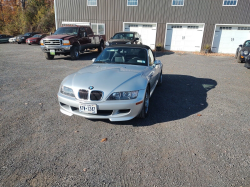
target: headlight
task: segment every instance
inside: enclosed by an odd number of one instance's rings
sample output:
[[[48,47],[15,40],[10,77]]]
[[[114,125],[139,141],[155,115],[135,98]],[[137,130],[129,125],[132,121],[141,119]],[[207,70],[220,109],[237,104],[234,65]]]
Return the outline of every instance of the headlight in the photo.
[[[44,45],[43,40],[40,40],[40,45]]]
[[[126,44],[131,44],[131,42],[127,42]]]
[[[62,86],[61,87],[60,92],[65,95],[73,97],[75,97],[75,96],[72,89],[68,87]]]
[[[105,45],[108,46],[109,46],[109,42],[105,42]]]
[[[109,97],[108,100],[128,100],[137,98],[138,94],[138,90],[136,91],[132,91],[116,92],[112,93]]]
[[[63,45],[70,45],[70,41],[68,40],[64,40],[62,41]]]
[[[248,55],[248,51],[244,51],[244,55]]]

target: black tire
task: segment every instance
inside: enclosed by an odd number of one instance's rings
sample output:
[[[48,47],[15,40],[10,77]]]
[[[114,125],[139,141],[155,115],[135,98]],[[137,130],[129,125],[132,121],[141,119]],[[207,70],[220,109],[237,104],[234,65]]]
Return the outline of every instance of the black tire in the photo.
[[[238,54],[236,50],[235,59],[237,59]]]
[[[161,86],[162,84],[162,73],[161,71],[158,81],[157,86]]]
[[[21,42],[18,42],[18,44],[21,44]]]
[[[52,55],[49,53],[45,53],[45,58],[48,60],[53,60],[54,59],[54,55]]]
[[[98,52],[101,53],[103,51],[104,47],[104,42],[101,42],[98,48]]]
[[[240,58],[240,53],[238,53],[237,61],[238,63],[242,63],[241,59]]]
[[[150,95],[149,86],[148,86],[145,93],[143,104],[142,110],[141,111],[137,117],[140,118],[146,118],[148,116],[149,102]]]
[[[80,55],[79,51],[79,47],[77,46],[73,46],[70,51],[70,55],[72,60],[75,60],[79,59],[79,55]]]

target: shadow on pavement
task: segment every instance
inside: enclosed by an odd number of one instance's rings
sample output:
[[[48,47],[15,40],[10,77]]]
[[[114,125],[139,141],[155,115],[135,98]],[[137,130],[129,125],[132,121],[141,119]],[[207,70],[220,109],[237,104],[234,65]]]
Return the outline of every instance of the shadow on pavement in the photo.
[[[55,56],[55,60],[59,60],[63,59],[61,60],[74,61],[79,61],[79,60],[84,61],[88,61],[94,59],[92,58],[97,58],[97,57],[100,53],[97,51],[86,51],[88,52],[84,52],[82,55],[81,53],[78,60],[72,60],[71,59],[70,55],[64,56],[65,55]]]
[[[192,76],[182,75],[173,75],[163,75],[163,84],[156,88],[150,100],[149,114],[147,118],[143,119],[135,118],[133,120],[121,122],[111,122],[112,124],[123,125],[144,126],[148,126],[153,125],[159,123],[172,121],[181,119],[197,113],[202,111],[208,106],[207,99],[207,92],[215,87],[218,84],[215,80],[203,78],[197,78]]]
[[[159,57],[167,55],[171,55],[176,53],[172,51],[159,51],[161,52],[155,51],[154,53],[156,58]]]

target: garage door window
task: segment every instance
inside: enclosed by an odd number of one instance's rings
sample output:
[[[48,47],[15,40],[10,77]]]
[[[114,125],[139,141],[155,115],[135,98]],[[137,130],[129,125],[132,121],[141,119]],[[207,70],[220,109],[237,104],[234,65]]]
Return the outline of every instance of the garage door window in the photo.
[[[172,6],[184,6],[184,0],[172,0]]]
[[[88,6],[97,6],[97,0],[88,0],[87,3]]]
[[[189,26],[186,28],[191,29],[198,29],[200,27],[198,26]]]
[[[138,6],[138,0],[127,0],[127,6]]]
[[[231,27],[220,27],[220,30],[231,30],[233,28]]]
[[[238,0],[223,0],[223,6],[237,6],[237,4]]]
[[[99,23],[92,23],[91,26],[94,33],[95,34],[100,35],[104,35],[105,33],[105,24]]]
[[[172,26],[172,28],[180,28],[181,30],[182,26],[174,25],[176,26]]]
[[[238,30],[250,30],[250,27],[238,27]]]

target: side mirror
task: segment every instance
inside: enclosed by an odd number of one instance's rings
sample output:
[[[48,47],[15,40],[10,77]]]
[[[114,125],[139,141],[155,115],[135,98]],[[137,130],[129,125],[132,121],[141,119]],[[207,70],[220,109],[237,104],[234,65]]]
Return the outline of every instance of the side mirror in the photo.
[[[133,40],[136,41],[140,39],[138,37]]]
[[[161,64],[161,61],[160,60],[156,60],[155,59],[154,64],[157,65]]]
[[[240,48],[242,48],[242,45],[239,45]]]
[[[92,62],[95,62],[96,58],[94,58],[93,57]]]

